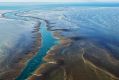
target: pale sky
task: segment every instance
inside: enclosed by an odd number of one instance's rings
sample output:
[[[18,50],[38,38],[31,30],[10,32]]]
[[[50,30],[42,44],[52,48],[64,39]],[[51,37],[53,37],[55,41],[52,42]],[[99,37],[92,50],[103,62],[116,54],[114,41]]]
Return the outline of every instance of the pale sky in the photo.
[[[119,0],[0,0],[0,2],[119,2]]]

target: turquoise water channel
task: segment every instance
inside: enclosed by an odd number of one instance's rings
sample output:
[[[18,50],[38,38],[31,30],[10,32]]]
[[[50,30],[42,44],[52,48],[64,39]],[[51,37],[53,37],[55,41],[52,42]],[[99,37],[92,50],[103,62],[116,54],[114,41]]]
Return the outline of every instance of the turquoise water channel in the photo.
[[[24,80],[29,76],[31,75],[33,71],[34,71],[39,67],[42,62],[43,58],[46,54],[49,49],[53,46],[55,45],[56,39],[53,38],[55,37],[53,37],[51,32],[48,31],[46,27],[46,24],[43,20],[40,27],[42,28],[40,28],[40,32],[42,36],[42,40],[41,49],[40,47],[39,52],[34,56],[36,57],[34,57],[28,62],[26,66],[22,72],[20,76],[17,76],[19,77],[15,80]]]
[[[35,57],[34,57],[28,62],[26,66],[22,72],[20,76],[17,76],[19,77],[15,80],[24,80],[29,76],[31,75],[33,71],[34,71],[39,67],[42,62],[43,58],[46,54],[49,49],[53,46],[55,45],[56,39],[53,38],[55,37],[53,37],[51,32],[47,31],[46,24],[43,20],[40,27],[42,28],[40,28],[40,32],[42,36],[42,44],[41,48],[40,48],[38,53],[37,53]]]
[[[40,31],[42,38],[41,36],[42,40],[41,47],[39,49],[38,53],[30,60],[28,62],[25,67],[22,71],[20,75],[18,76],[16,80],[24,80],[28,78],[40,65],[41,64],[43,63],[43,57],[47,54],[48,50],[56,44],[57,44],[56,41],[57,43],[57,39],[54,38],[52,34],[52,32],[48,31],[46,26],[46,22],[42,20],[40,20],[41,24],[42,25],[38,25],[40,26]],[[28,20],[33,20],[33,18],[26,16],[28,17],[23,16],[25,17],[17,16],[13,13],[11,12],[7,13],[4,15],[6,18],[18,19],[17,20],[19,19],[22,20],[26,19],[25,20],[27,19]]]

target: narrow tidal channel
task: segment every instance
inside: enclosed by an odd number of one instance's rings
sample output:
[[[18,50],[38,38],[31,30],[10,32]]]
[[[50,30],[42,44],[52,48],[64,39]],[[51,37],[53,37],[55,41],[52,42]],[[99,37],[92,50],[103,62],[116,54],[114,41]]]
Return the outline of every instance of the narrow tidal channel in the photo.
[[[42,20],[40,20],[41,24],[40,26],[39,24],[40,28],[40,32],[42,37],[40,38],[42,39],[41,46],[39,49],[38,53],[36,53],[36,54],[33,58],[29,60],[25,67],[22,71],[20,75],[18,76],[16,80],[25,80],[37,69],[40,65],[41,64],[43,63],[43,57],[47,54],[48,50],[56,44],[57,39],[54,38],[52,34],[52,32],[48,31],[46,26],[46,22]],[[3,15],[7,18],[17,19],[17,20],[19,19],[22,20],[20,19],[24,20],[25,18],[25,16],[21,17],[22,16],[17,16],[11,12],[12,13],[10,13]],[[33,18],[27,16],[26,19],[30,18],[32,19],[28,19],[30,20],[34,19]]]
[[[55,43],[56,39],[54,39],[51,32],[47,31],[46,23],[43,21],[41,21],[40,32],[42,36],[42,41],[41,48],[40,48],[38,53],[30,60],[29,61],[26,66],[22,72],[20,76],[17,76],[19,77],[15,80],[26,80],[24,79],[28,78],[28,75],[29,77],[32,73],[34,71],[39,67],[42,62],[43,58],[46,54],[49,49],[53,46],[55,45]]]

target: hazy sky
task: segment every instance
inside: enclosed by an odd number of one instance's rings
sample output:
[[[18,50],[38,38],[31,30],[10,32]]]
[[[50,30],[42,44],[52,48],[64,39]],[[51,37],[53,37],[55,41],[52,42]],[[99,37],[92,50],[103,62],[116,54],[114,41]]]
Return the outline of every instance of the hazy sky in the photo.
[[[119,0],[0,0],[0,2],[119,2]]]

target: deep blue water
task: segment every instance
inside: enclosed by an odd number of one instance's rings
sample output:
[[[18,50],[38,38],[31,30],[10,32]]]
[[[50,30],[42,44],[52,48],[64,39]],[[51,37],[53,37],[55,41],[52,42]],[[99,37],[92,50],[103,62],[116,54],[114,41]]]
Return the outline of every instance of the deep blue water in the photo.
[[[0,3],[0,9],[3,10],[10,10],[8,9],[14,10],[27,9],[31,9],[29,10],[34,9],[48,9],[56,7],[69,7],[76,6],[80,7],[78,6],[83,7],[119,7],[119,3],[113,3],[115,2],[111,3],[112,2],[108,3],[103,3],[105,2],[99,3],[94,2],[90,3],[91,2],[85,3],[37,3],[33,2],[35,3],[27,2],[28,3],[24,2],[25,3],[19,2],[20,3],[14,2],[13,3],[11,2],[12,3],[8,2],[6,3]]]

